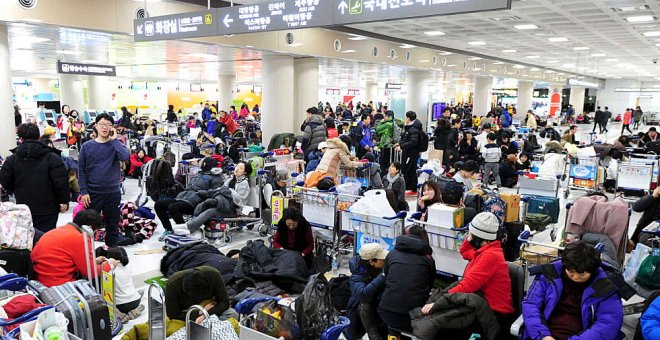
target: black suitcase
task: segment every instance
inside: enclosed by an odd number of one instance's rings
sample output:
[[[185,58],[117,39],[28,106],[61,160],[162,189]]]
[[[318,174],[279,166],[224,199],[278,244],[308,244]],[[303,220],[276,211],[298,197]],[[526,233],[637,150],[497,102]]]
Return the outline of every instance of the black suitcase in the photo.
[[[0,265],[3,269],[9,273],[15,273],[20,276],[24,277],[33,278],[33,271],[31,258],[30,254],[30,250],[1,249],[0,249]]]
[[[503,240],[503,249],[505,258],[507,262],[512,262],[518,259],[520,251],[521,243],[518,239],[519,236],[524,229],[524,223],[517,221],[515,222],[506,222],[503,224],[503,228],[506,235],[505,240]]]

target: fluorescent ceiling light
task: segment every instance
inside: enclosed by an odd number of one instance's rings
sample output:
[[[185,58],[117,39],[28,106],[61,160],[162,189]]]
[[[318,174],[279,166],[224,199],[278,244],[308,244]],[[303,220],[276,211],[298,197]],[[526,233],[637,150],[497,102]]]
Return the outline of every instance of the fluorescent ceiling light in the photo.
[[[480,41],[472,41],[467,43],[470,45],[473,46],[482,46],[486,45],[486,42]]]
[[[294,43],[292,44],[288,44],[289,47],[297,47],[305,45],[302,43]]]
[[[545,73],[555,73],[555,71],[551,70],[546,70]]]
[[[494,62],[493,65],[502,65],[506,63],[503,62]]]
[[[576,46],[578,47],[574,47],[573,50],[576,51],[584,50],[588,50],[591,48],[584,46]]]
[[[528,30],[537,29],[538,27],[537,25],[531,24],[519,24],[521,25],[516,25],[513,27],[519,30]]]
[[[471,57],[469,58],[467,59],[471,61],[481,60],[483,58],[477,57]]]
[[[355,41],[365,40],[369,38],[362,36],[356,35],[354,36],[353,36],[347,39]]]
[[[522,65],[514,65],[513,68],[519,69],[523,69],[526,67]]]
[[[617,7],[613,9],[623,12],[628,12],[632,11],[645,10],[649,8],[645,5],[639,5],[635,6],[629,6]]]
[[[552,37],[547,39],[549,40],[547,41],[554,42],[564,42],[568,41],[568,38],[564,37]]]
[[[507,50],[502,50],[503,53],[516,53],[517,51],[518,50],[510,49],[505,49]]]
[[[592,56],[590,57],[604,57],[607,55],[603,53],[595,53],[590,55]]]
[[[535,68],[530,68],[530,71],[538,71],[541,69],[537,68],[533,67]]]
[[[414,45],[408,44],[404,44],[399,46],[399,47],[403,49],[409,49],[417,47]]]
[[[446,67],[454,67],[457,65],[453,64],[448,64],[450,65],[446,65]]]
[[[531,59],[536,59],[540,58],[540,56],[534,55],[528,55],[530,56],[526,56],[526,58]]]
[[[440,31],[428,31],[423,33],[426,35],[431,36],[438,36],[445,35],[445,33]]]
[[[615,79],[620,79],[623,77],[617,76],[612,77]]]
[[[643,35],[647,37],[655,37],[660,36],[660,31],[650,31],[648,32],[644,32]]]
[[[628,17],[627,16],[626,21],[633,23],[646,22],[655,20],[656,18],[650,15],[644,15],[640,16],[634,16]]]
[[[356,51],[357,50],[349,49],[347,50],[343,50],[342,53],[355,53]]]
[[[424,60],[419,60],[420,63],[427,63],[431,61],[428,59],[422,59]]]

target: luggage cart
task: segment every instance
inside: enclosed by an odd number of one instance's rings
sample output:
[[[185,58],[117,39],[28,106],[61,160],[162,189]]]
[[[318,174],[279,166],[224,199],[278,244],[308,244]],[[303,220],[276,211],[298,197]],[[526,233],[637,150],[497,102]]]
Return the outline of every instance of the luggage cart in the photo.
[[[354,235],[353,254],[356,255],[364,244],[373,243],[378,243],[385,249],[389,251],[393,249],[397,237],[404,234],[406,212],[400,212],[393,216],[379,216],[357,213],[347,211],[350,228]]]
[[[598,191],[602,175],[599,166],[599,156],[579,157],[573,158],[573,162],[570,163],[570,168],[567,185],[564,194],[565,200],[569,196],[571,189],[587,191]]]
[[[186,314],[185,321],[185,327],[186,339],[195,340],[212,340],[213,329],[212,324],[209,319],[210,317],[206,309],[198,305],[192,305],[188,310]],[[208,327],[198,324],[190,318],[193,311],[198,311],[205,319],[203,320],[207,321]]]
[[[149,340],[164,340],[166,337],[166,318],[167,316],[165,302],[165,295],[163,289],[158,285],[154,283],[149,286],[147,291],[148,293],[148,301],[147,299],[148,310]]]
[[[558,197],[559,188],[560,188],[561,175],[555,177],[547,176],[541,176],[537,173],[533,173],[519,173],[519,176],[517,192],[520,195],[546,196],[551,197]]]
[[[341,180],[341,185],[353,179],[357,180],[363,188],[369,188],[372,182],[370,170],[372,166],[379,167],[378,163],[365,163],[363,167],[357,168],[342,166],[340,166],[339,173]]]
[[[464,240],[466,232],[469,228],[455,228],[424,222],[420,220],[421,216],[421,212],[416,212],[407,220],[414,225],[420,225],[426,230],[429,236],[429,241],[433,251],[433,255],[436,265],[436,269],[443,273],[448,274],[453,278],[458,279],[462,276],[468,261],[463,258],[459,251],[461,245]]]
[[[615,188],[615,193],[622,191],[622,196],[626,198],[625,193],[627,191],[641,191],[642,195],[649,194],[653,191],[652,187],[653,181],[653,175],[655,167],[655,162],[651,162],[646,163],[632,162],[624,162],[620,163],[617,173]]]
[[[337,196],[333,189],[324,191],[313,188],[306,188],[298,187],[299,192],[297,197],[300,204],[303,216],[313,227],[328,230],[334,230],[335,224],[335,213],[338,201]]]
[[[654,166],[652,178],[651,189],[652,190],[656,188],[660,182],[660,155],[650,154],[633,153],[631,152],[628,156],[628,161],[636,163],[643,163],[654,162]]]

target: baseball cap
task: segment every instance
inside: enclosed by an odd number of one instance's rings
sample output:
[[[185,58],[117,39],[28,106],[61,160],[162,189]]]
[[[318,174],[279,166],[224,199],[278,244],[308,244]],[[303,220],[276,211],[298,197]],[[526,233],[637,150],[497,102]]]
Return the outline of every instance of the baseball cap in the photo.
[[[326,142],[322,142],[320,143],[319,143],[317,148],[318,150],[322,150],[323,148],[327,148],[328,146]]]
[[[360,257],[364,260],[372,260],[376,259],[381,260],[385,260],[389,252],[385,250],[379,244],[375,243],[369,243],[364,245],[360,249],[359,253]]]
[[[276,173],[276,180],[279,181],[286,181],[289,179],[289,175],[287,171],[285,170],[278,170]]]
[[[496,240],[499,227],[499,221],[495,215],[489,212],[481,212],[475,216],[469,225],[469,231],[471,234],[484,240],[491,241]]]

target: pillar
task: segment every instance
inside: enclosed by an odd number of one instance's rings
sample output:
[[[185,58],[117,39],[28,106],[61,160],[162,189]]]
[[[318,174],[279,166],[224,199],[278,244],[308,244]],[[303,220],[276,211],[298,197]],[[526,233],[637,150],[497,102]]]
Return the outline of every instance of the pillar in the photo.
[[[110,111],[110,77],[100,76],[88,76],[87,82],[88,88],[87,92],[88,94],[88,108],[93,109],[99,112],[106,111]]]
[[[73,75],[59,74],[59,83],[60,101],[61,105],[68,105],[73,110],[77,110],[81,115],[83,112],[86,108],[84,102],[82,81],[77,76]]]
[[[378,102],[378,83],[374,82],[367,82],[366,85],[366,90],[364,103],[368,103],[369,101],[373,101],[374,103]]]
[[[312,106],[316,107],[319,100],[319,66],[318,59],[314,58],[298,58],[294,60],[294,98],[295,102],[292,117],[293,121],[294,133],[298,134],[300,129],[296,129],[306,117],[306,110]]]
[[[8,34],[8,28],[6,24],[0,24],[0,115],[2,123],[0,126],[0,155],[6,158],[10,153],[8,151],[16,146],[16,134],[13,115],[14,110],[12,104],[13,94],[11,76],[9,45]]]
[[[477,77],[475,83],[475,87],[473,103],[473,113],[479,116],[484,116],[491,110],[492,92],[493,78],[488,76],[489,77]]]
[[[430,121],[429,116],[429,86],[431,79],[429,71],[409,70],[406,76],[406,111],[414,111],[417,113],[417,117],[422,123],[425,128],[428,128],[427,122]]]
[[[293,57],[281,55],[273,55],[265,54],[262,58],[262,82],[263,86],[262,109],[262,123],[263,141],[267,144],[273,135],[281,133],[300,133],[299,129],[294,129],[294,126],[300,127],[301,121],[294,121],[294,104],[295,100],[294,95],[294,61]]]
[[[520,115],[520,113],[525,114],[528,110],[532,109],[533,95],[534,87],[534,83],[530,81],[519,81],[518,92],[517,111]]]
[[[444,99],[445,102],[449,103],[454,102],[452,103],[456,104],[456,87],[455,85],[450,83],[447,86]]]
[[[585,88],[580,86],[571,86],[571,90],[570,95],[569,102],[574,108],[576,115],[582,114],[584,109],[585,95]]]
[[[231,75],[219,75],[218,80],[218,104],[220,109],[223,110],[228,111],[231,105],[233,105],[233,92],[235,88],[235,76]],[[236,110],[241,110],[238,106]]]

